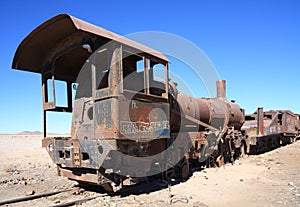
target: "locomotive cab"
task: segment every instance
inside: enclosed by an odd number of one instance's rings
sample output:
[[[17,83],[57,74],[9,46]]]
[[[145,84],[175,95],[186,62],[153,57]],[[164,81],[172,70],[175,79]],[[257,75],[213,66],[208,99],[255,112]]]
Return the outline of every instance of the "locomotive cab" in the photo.
[[[116,189],[136,182],[134,178],[142,177],[134,166],[137,166],[147,172],[160,161],[134,159],[158,154],[164,150],[170,137],[168,84],[168,59],[159,52],[133,41],[68,15],[63,14],[52,18],[38,27],[25,38],[18,48],[14,58],[12,67],[21,70],[40,73],[42,78],[44,138],[42,144],[47,150],[51,158],[58,165],[58,174],[74,180],[102,185],[112,185]],[[47,114],[49,112],[72,113],[71,137],[47,137]],[[57,91],[55,85],[56,80],[65,82],[67,90],[67,106],[58,106],[56,99]]]

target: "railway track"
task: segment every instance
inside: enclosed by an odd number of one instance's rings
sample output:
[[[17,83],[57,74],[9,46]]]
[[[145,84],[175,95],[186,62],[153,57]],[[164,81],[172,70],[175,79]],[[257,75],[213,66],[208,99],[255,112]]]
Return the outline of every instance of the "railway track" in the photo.
[[[156,180],[149,180],[149,182],[142,183],[135,186],[132,186],[128,188],[125,188],[118,192],[113,194],[105,193],[100,186],[88,185],[81,185],[63,190],[47,192],[21,197],[14,198],[2,201],[0,201],[0,206],[26,206],[34,204],[33,206],[41,206],[62,207],[78,205],[100,197],[104,197],[106,196],[111,198],[115,196],[117,197],[121,196],[122,197],[132,195],[137,195],[141,193],[147,193],[169,187],[167,181],[162,181],[160,182]],[[48,202],[44,202],[46,198]],[[58,198],[54,198],[55,195]]]
[[[78,187],[75,187],[64,190],[63,190],[52,192],[47,192],[34,195],[32,195],[16,198],[11,199],[2,201],[0,201],[0,206],[2,206],[12,204],[24,204],[25,206],[25,202],[32,201],[40,199],[48,198],[52,196],[64,194],[68,194],[66,196],[76,195],[77,194],[81,192],[90,192]],[[95,196],[89,196],[82,198],[83,197],[68,199],[67,201],[63,202],[59,201],[58,205],[56,203],[48,205],[48,206],[55,207],[63,207],[76,205],[101,197],[108,195],[106,193],[100,194],[102,193],[99,193]]]
[[[162,180],[149,180],[148,182],[142,183],[128,188],[124,188],[120,191],[112,194],[103,192],[102,188],[98,186],[99,187],[85,185],[81,185],[63,190],[47,192],[42,193],[38,194],[21,197],[0,201],[0,206],[26,206],[30,205],[37,206],[41,206],[62,207],[78,205],[101,197],[108,197],[110,198],[123,199],[119,197],[126,197],[132,195],[137,195],[145,193],[149,193],[154,191],[168,188],[170,191],[171,186],[179,182],[174,182],[170,183],[166,181]],[[54,198],[55,195],[58,198]],[[174,202],[173,200],[169,202]]]

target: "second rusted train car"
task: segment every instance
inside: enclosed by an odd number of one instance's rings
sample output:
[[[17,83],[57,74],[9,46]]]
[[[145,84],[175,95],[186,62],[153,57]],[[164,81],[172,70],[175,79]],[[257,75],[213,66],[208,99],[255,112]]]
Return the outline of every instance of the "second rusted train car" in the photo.
[[[247,151],[250,153],[260,153],[279,147],[279,146],[289,144],[295,141],[299,136],[300,127],[299,123],[299,116],[288,110],[277,110],[263,111],[263,107],[259,107],[256,112],[245,117],[245,122],[242,128],[246,133],[247,137],[245,138],[247,145]]]

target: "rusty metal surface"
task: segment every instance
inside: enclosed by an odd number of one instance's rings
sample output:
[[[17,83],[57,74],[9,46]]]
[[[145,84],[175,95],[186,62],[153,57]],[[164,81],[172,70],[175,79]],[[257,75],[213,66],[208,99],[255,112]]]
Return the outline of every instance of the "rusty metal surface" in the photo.
[[[81,47],[85,44],[90,44],[96,47],[95,42],[98,38],[102,38],[104,42],[109,40],[113,40],[128,46],[147,53],[164,61],[168,62],[168,59],[164,55],[157,51],[119,35],[66,14],[60,14],[50,19],[35,29],[22,41],[17,50],[12,64],[12,68],[33,72],[42,73],[45,67],[45,63],[59,55],[60,57],[57,62],[57,70],[75,71],[79,71],[84,62],[91,53],[85,47]],[[65,79],[70,78],[61,73],[62,77],[58,79]]]
[[[250,144],[250,153],[257,153],[266,151],[280,146],[281,145],[288,144],[294,142],[299,136],[299,122],[298,115],[288,110],[277,110],[263,111],[263,108],[259,107],[255,113],[246,116],[246,121],[242,128],[246,133],[249,138]]]
[[[261,107],[260,106],[257,110],[257,135],[261,135],[260,136],[264,135],[264,117],[263,108]]]
[[[229,107],[229,111],[230,115],[229,118],[229,124],[234,126],[234,128],[239,130],[241,128],[245,121],[245,118],[244,109],[243,109],[237,104],[232,102],[228,102]]]
[[[47,21],[36,29],[24,39],[18,48],[13,61],[13,68],[42,74],[43,103],[44,119],[44,136],[43,145],[48,151],[52,159],[58,166],[58,174],[76,180],[100,184],[108,182],[117,186],[122,185],[122,181],[129,180],[138,176],[138,171],[132,167],[139,163],[139,167],[146,172],[145,176],[152,172],[161,173],[170,165],[180,169],[182,177],[187,177],[189,173],[189,164],[188,159],[207,159],[212,153],[220,151],[218,156],[232,158],[234,149],[231,145],[238,146],[241,142],[242,136],[237,132],[244,120],[243,110],[236,104],[226,101],[226,84],[224,80],[218,81],[217,86],[218,97],[208,99],[191,97],[177,91],[176,84],[168,83],[168,59],[160,53],[142,45],[68,15],[59,15]],[[51,139],[46,137],[47,111],[68,112],[73,112],[72,122],[71,137],[65,138],[56,137]],[[56,99],[55,80],[61,80],[67,83],[67,97],[68,103],[66,107],[57,106]],[[153,68],[156,64],[163,65],[165,76],[165,81],[154,81]],[[168,158],[160,153],[167,149],[173,142],[178,142],[178,146]],[[78,85],[75,98],[72,105],[72,93],[71,84],[76,81]],[[137,61],[143,61],[144,71],[138,71]],[[52,90],[49,95],[48,86],[48,80],[52,81]],[[139,162],[135,157],[143,157],[143,163]],[[50,103],[48,97],[52,94],[53,99]],[[157,155],[157,159],[151,159],[152,155]],[[175,161],[165,162],[170,158]],[[100,51],[93,53],[100,47]]]
[[[254,135],[252,131],[256,130],[257,131],[256,135],[260,136],[265,135],[284,133],[291,133],[298,134],[298,131],[299,127],[298,122],[297,115],[288,110],[276,110],[264,111],[264,113],[262,108],[258,108],[258,109],[254,114],[248,115],[246,116],[246,120],[244,125],[243,125],[242,129],[247,131],[248,133],[249,134]],[[262,116],[259,115],[262,114]]]
[[[168,61],[166,57],[156,51],[137,43],[68,15],[58,15],[41,25],[25,38],[18,48],[13,61],[13,68],[42,74],[43,107],[44,123],[44,137],[42,144],[47,150],[52,160],[58,167],[58,174],[74,180],[98,184],[112,184],[115,190],[121,188],[123,184],[128,185],[136,183],[139,177],[139,170],[132,166],[138,166],[146,172],[143,176],[148,176],[158,174],[167,174],[170,166],[182,177],[186,178],[189,174],[189,161],[198,159],[199,164],[205,162],[207,166],[215,165],[220,166],[227,162],[233,162],[241,153],[248,153],[255,148],[260,149],[278,146],[282,143],[288,143],[299,135],[300,125],[299,116],[287,110],[269,111],[264,112],[261,107],[253,114],[245,116],[244,109],[234,102],[226,100],[226,80],[220,80],[216,82],[217,98],[195,98],[179,92],[176,83],[169,82],[168,75]],[[46,137],[47,111],[66,112],[72,112],[72,118],[71,137]],[[67,88],[67,106],[63,107],[57,106],[54,80],[62,80],[66,82]],[[165,80],[160,81],[154,80],[153,68],[157,64],[164,68]],[[77,85],[75,100],[72,100],[72,84],[75,80]],[[140,71],[136,64],[141,60],[145,69]],[[52,90],[48,92],[48,80],[52,81]],[[166,156],[162,153],[170,148],[173,152]],[[104,45],[107,45],[96,53],[90,54]],[[48,98],[52,92],[53,98],[50,103]],[[143,162],[136,159],[143,157]],[[115,41],[106,44],[110,39]],[[81,77],[76,81],[78,73]]]
[[[123,114],[120,118],[120,127],[119,127],[121,135],[128,138],[142,141],[142,140],[162,138],[169,138],[170,136],[169,110],[169,103],[164,103],[159,100],[155,100],[160,102],[155,103],[153,98],[150,103],[141,101],[137,99],[134,99],[129,101],[125,100],[119,102],[120,106],[120,114]]]
[[[244,122],[244,111],[240,107],[240,106],[234,103],[226,101],[226,93],[225,95],[226,88],[225,81],[217,81],[218,97],[209,99],[199,98],[192,97],[182,93],[179,93],[176,98],[178,105],[173,111],[172,113],[176,113],[175,111],[181,111],[181,113],[200,121],[213,127],[217,128],[221,127],[222,129],[226,126],[234,126],[236,130],[240,128]],[[179,121],[182,119],[174,119],[174,122]],[[193,123],[186,123],[187,125],[190,124],[191,125]],[[180,123],[175,124],[180,126]]]
[[[222,98],[226,99],[226,81],[224,80],[219,80],[216,82],[217,90],[217,96],[218,98]]]
[[[87,173],[83,173],[78,175],[74,174],[74,171],[66,169],[61,168],[60,171],[61,176],[63,176],[73,180],[76,180],[86,182],[95,183],[95,184],[99,183],[99,176],[96,174]]]
[[[234,156],[238,156],[236,150],[240,148],[244,145],[246,146],[248,142],[246,143],[244,135],[242,134],[240,130],[245,120],[244,110],[237,104],[226,100],[226,82],[221,80],[216,83],[218,94],[217,98],[195,98],[179,92],[176,89],[176,84],[172,84],[172,89],[175,99],[171,109],[171,125],[173,137],[177,136],[176,131],[187,131],[186,136],[192,145],[189,151],[185,156],[188,159],[198,159],[199,161],[210,160],[210,156],[213,154],[217,158],[216,162],[217,166],[225,162],[232,161]]]

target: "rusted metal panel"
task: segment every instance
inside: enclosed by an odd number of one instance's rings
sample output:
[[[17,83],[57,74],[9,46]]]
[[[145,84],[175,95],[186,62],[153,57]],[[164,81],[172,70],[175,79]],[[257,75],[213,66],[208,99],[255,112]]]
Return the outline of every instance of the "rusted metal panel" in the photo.
[[[134,139],[141,140],[153,139],[162,138],[169,138],[170,136],[169,108],[169,104],[161,102],[154,102],[150,99],[143,101],[139,100],[139,96],[129,101],[125,100],[119,100],[120,106],[120,123],[119,127],[121,135],[124,138]]]
[[[25,38],[19,46],[16,53],[13,61],[12,68],[33,72],[41,73],[45,67],[45,59],[53,59],[55,55],[50,55],[49,52],[53,50],[52,54],[59,54],[52,48],[58,46],[60,55],[65,53],[71,55],[65,52],[66,48],[73,50],[72,59],[77,61],[61,61],[63,65],[57,64],[59,70],[66,66],[67,71],[79,71],[84,62],[91,53],[83,47],[78,47],[78,45],[91,44],[99,37],[107,40],[112,40],[144,52],[150,55],[158,58],[168,63],[168,59],[161,53],[143,45],[104,29],[88,23],[66,14],[60,14],[50,19],[38,27]],[[60,79],[69,79],[66,75]],[[72,56],[65,56],[66,60]],[[62,62],[67,62],[67,66]]]
[[[99,182],[99,178],[97,174],[85,173],[80,174],[82,175],[77,175],[71,170],[61,168],[60,171],[61,176],[63,176],[73,180],[81,181],[86,182],[98,184]]]
[[[99,139],[95,140],[80,139],[64,138],[44,138],[43,141],[43,145],[47,150],[54,163],[70,168],[75,167],[80,167],[94,169],[98,169],[104,163],[106,159],[109,154],[110,150],[117,150],[117,145],[116,140],[103,140]]]

